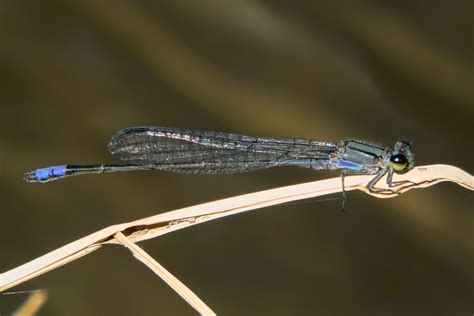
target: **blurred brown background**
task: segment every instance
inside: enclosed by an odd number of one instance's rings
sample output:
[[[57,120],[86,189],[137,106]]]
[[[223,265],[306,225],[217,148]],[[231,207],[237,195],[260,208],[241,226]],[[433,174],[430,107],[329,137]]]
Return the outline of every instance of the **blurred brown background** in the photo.
[[[0,267],[1,273],[104,227],[207,201],[270,188],[330,177],[339,174],[294,168],[282,168],[230,176],[204,176],[146,172],[84,176],[42,185],[26,184],[21,179],[24,172],[51,164],[115,162],[105,148],[110,136],[119,129],[140,124],[194,128],[264,136],[293,136],[335,141],[350,137],[376,141],[391,146],[399,137],[413,141],[418,165],[447,162],[473,173],[474,34],[473,1],[349,1],[341,2],[287,1],[21,1],[0,1],[0,196],[1,200]],[[341,200],[313,202],[268,208],[200,225],[140,244],[221,315],[471,315],[474,311],[474,264],[472,192],[448,183],[425,190],[413,191],[396,199],[379,200],[360,193],[350,193],[346,213],[340,212]],[[125,249],[111,246],[10,290],[49,289],[50,299],[39,315],[194,315],[194,311]],[[0,314],[7,315],[27,297],[21,294],[0,296]]]

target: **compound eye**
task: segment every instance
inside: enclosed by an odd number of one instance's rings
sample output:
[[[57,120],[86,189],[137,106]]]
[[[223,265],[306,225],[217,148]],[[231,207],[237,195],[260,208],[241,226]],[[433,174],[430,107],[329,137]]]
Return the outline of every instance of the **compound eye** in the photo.
[[[393,155],[390,159],[390,163],[394,171],[397,172],[403,171],[407,166],[408,165],[408,161],[406,157],[405,156],[401,154],[396,154],[398,155]]]

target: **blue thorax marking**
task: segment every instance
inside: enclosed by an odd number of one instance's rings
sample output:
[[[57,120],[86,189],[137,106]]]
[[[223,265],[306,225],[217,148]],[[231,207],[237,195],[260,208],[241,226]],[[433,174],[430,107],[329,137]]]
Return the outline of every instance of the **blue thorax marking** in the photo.
[[[359,170],[364,169],[364,165],[352,162],[347,160],[339,159],[337,162],[337,166],[341,168],[343,168],[355,170]]]

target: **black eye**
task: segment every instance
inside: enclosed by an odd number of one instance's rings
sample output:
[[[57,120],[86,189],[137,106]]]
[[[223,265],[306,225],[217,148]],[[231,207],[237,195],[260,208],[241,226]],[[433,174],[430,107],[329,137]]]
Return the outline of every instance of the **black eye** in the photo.
[[[404,155],[400,154],[399,154],[391,156],[390,158],[390,162],[392,167],[394,171],[402,171],[406,168],[408,164],[408,160],[407,159]]]

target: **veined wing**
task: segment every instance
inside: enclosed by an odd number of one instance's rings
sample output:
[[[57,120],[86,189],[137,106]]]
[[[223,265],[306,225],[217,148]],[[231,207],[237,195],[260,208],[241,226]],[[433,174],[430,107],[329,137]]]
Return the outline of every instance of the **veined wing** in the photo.
[[[151,127],[133,127],[120,130],[111,138],[108,147],[111,154],[124,161],[139,165],[149,165],[157,169],[177,172],[215,174],[228,174],[285,165],[311,166],[311,161],[326,159],[336,150],[336,145],[333,143],[304,139],[291,138],[255,137],[228,133],[201,131],[196,130],[149,126]]]

